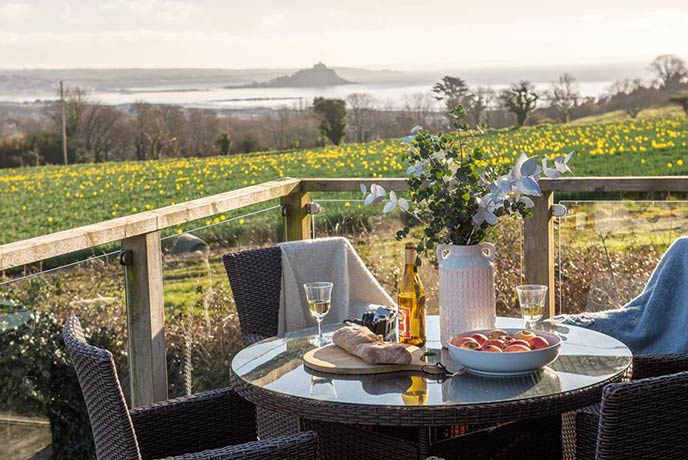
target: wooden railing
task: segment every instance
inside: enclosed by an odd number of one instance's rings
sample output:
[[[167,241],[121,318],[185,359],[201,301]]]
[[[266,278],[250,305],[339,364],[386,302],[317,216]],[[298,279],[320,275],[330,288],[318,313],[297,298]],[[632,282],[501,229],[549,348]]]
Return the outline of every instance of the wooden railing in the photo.
[[[328,178],[302,179],[286,178],[154,210],[12,243],[0,245],[0,271],[6,270],[106,244],[121,241],[122,250],[128,255],[126,275],[129,347],[132,405],[146,404],[167,398],[166,346],[164,336],[163,282],[160,232],[165,229],[230,211],[280,198],[286,221],[286,236],[287,240],[308,239],[311,234],[311,221],[309,213],[310,192],[358,192],[361,184],[380,183],[386,190],[403,191],[408,187],[404,178],[371,179],[351,178]],[[552,211],[555,192],[683,192],[688,191],[688,177],[623,177],[542,179],[542,196],[536,199],[532,217],[524,221],[524,275],[527,283],[549,285],[548,315],[554,314],[554,237]]]

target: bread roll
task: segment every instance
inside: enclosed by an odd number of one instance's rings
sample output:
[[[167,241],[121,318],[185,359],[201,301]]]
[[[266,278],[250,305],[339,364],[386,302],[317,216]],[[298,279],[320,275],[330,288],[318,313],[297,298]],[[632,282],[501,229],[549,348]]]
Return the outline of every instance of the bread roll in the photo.
[[[360,358],[370,364],[408,364],[412,361],[412,356],[409,350],[404,346],[400,344],[383,342],[373,333],[367,327],[360,327],[349,326],[338,329],[334,334],[332,338],[335,345]]]

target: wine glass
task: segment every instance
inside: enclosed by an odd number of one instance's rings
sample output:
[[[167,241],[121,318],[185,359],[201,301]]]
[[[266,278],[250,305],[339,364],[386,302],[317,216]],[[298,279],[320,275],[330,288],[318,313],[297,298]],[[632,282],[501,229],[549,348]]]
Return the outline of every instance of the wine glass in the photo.
[[[331,294],[333,286],[333,283],[329,282],[313,282],[304,284],[308,305],[311,315],[316,318],[318,325],[318,335],[317,344],[322,345],[325,343],[322,333],[322,319],[326,316],[330,309],[331,301]]]
[[[525,321],[525,328],[528,329],[534,326],[535,322],[542,318],[545,304],[548,287],[543,285],[522,285],[516,287],[517,294],[519,301],[522,316]]]

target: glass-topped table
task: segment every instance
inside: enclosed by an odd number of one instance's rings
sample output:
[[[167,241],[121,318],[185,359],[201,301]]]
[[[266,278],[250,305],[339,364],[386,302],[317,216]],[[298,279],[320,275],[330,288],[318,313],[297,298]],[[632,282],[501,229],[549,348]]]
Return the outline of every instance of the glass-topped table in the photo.
[[[413,427],[419,428],[456,425],[495,424],[531,418],[552,416],[599,401],[603,385],[624,379],[630,367],[632,354],[623,343],[607,335],[581,328],[544,322],[537,327],[559,334],[562,339],[561,353],[557,360],[538,373],[515,377],[488,377],[469,374],[450,358],[446,350],[441,350],[439,339],[439,322],[437,316],[427,316],[428,340],[427,347],[431,361],[440,360],[454,375],[441,377],[407,372],[373,375],[334,375],[312,371],[303,365],[302,357],[313,345],[314,330],[305,330],[260,342],[243,349],[234,358],[231,365],[232,383],[240,394],[258,406],[312,421],[336,422],[353,425]],[[497,328],[522,328],[523,320],[513,318],[498,318]],[[331,325],[326,329],[330,335],[339,325]],[[427,454],[421,440],[421,456]]]

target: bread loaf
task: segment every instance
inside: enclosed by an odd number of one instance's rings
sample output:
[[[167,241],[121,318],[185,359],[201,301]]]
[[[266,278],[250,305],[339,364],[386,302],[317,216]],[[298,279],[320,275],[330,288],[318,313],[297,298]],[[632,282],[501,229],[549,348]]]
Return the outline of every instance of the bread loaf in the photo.
[[[384,342],[380,339],[366,327],[360,327],[348,326],[339,329],[334,333],[332,338],[335,345],[360,358],[370,364],[409,364],[412,360],[412,356],[409,350],[401,344]]]

